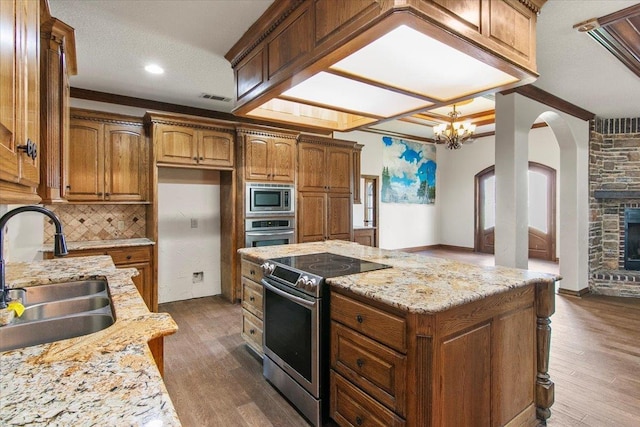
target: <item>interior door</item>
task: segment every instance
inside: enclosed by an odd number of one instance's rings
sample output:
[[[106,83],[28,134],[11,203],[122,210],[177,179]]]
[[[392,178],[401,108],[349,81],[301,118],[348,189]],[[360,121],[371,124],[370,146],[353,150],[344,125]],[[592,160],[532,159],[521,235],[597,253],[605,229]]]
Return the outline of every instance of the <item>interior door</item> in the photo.
[[[556,237],[555,215],[556,211],[556,174],[553,168],[534,162],[529,162],[529,195],[528,199],[529,215],[529,230],[528,235],[529,257],[534,258],[555,261],[556,255],[555,241]],[[477,252],[494,254],[495,230],[495,166],[491,166],[477,174],[475,178],[476,183],[475,248]]]

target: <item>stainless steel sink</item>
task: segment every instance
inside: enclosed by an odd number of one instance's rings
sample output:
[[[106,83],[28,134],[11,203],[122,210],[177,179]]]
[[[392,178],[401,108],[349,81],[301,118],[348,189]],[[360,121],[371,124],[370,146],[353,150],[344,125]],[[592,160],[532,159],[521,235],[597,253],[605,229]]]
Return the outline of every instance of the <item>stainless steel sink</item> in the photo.
[[[96,332],[111,326],[115,321],[110,299],[108,293],[106,280],[86,280],[43,285],[30,287],[25,290],[13,289],[9,291],[9,297],[13,299],[20,299],[25,307],[24,313],[10,324],[0,327],[0,351],[4,351],[76,337]]]
[[[97,310],[103,308],[109,308],[110,302],[109,298],[105,296],[95,296],[93,297],[84,297],[36,304],[34,305],[27,305],[23,314],[13,322],[18,323],[23,323],[32,321],[48,319]]]
[[[77,337],[97,332],[111,326],[114,322],[113,316],[109,314],[83,314],[22,323],[16,323],[0,327],[0,351],[6,351],[41,344]]]
[[[13,299],[20,299],[24,305],[32,305],[47,302],[56,301],[84,296],[94,295],[100,293],[106,292],[107,288],[107,284],[106,280],[95,279],[97,280],[88,280],[67,282],[35,286],[26,288],[26,292],[21,289],[13,289],[9,290],[9,297]]]

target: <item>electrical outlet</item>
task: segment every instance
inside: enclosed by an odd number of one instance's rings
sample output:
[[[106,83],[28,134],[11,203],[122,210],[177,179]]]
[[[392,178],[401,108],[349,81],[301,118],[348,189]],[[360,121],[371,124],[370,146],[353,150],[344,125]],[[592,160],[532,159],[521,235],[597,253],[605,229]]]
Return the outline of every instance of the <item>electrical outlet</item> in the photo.
[[[191,228],[194,229],[198,228],[198,219],[196,218],[191,218]]]
[[[203,272],[194,272],[192,275],[192,283],[199,283],[203,282],[203,278],[204,274]]]
[[[125,225],[124,221],[121,220],[117,222],[117,226],[118,230],[123,231],[124,231],[125,227]]]

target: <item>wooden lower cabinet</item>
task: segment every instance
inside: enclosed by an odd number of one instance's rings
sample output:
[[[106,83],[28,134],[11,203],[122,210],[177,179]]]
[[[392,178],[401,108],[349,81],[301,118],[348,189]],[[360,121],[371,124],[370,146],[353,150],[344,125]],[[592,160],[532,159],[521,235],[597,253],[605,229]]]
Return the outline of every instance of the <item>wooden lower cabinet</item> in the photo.
[[[131,278],[133,282],[150,311],[157,312],[157,285],[154,279],[153,258],[153,246],[149,245],[143,246],[113,247],[107,248],[75,250],[69,250],[68,256],[73,257],[109,255],[117,268],[136,268],[140,274]],[[157,365],[160,372],[163,373],[163,336],[150,341],[149,346],[152,352]],[[51,259],[54,255],[50,252],[45,252],[45,258]]]
[[[354,242],[358,243],[362,245],[375,247],[376,246],[375,242],[375,238],[376,228],[372,227],[370,228],[360,228],[354,229]]]
[[[535,396],[539,386],[536,382],[536,352],[545,352],[536,346],[536,285],[531,285],[433,314],[409,313],[337,288],[331,288],[331,336],[330,415],[341,426],[472,426],[537,425],[536,402],[543,399]],[[545,398],[553,400],[553,389]]]
[[[263,345],[262,341],[263,325],[263,288],[260,282],[262,279],[262,271],[259,265],[243,258],[241,261],[241,283],[242,313],[243,319],[241,336],[246,341],[247,345],[261,357],[263,356]]]

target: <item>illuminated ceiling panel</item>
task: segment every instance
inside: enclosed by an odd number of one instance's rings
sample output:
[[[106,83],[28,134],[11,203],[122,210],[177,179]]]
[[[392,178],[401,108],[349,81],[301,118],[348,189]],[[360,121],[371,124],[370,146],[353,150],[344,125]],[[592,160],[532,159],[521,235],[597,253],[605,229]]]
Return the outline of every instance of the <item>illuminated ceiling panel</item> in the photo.
[[[333,65],[331,69],[354,75],[369,80],[440,100],[447,100],[516,82],[517,78],[499,70],[405,25],[402,25]]]
[[[320,72],[283,93],[284,98],[291,99],[316,105],[335,108],[339,110],[357,112],[361,114],[382,117],[390,117],[414,110],[426,108],[434,104],[422,99],[411,97],[406,95],[325,72]]]

